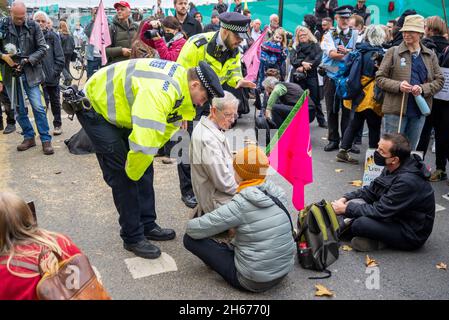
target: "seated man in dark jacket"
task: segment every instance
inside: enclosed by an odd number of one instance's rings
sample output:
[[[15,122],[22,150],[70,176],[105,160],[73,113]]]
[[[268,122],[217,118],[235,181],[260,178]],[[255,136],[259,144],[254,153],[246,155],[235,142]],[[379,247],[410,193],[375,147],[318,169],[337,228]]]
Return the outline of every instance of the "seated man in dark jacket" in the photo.
[[[411,155],[411,149],[408,141],[402,134],[384,134],[381,139],[374,155],[374,163],[385,167],[381,175],[372,182],[369,186],[347,194],[342,198],[333,202],[332,205],[337,215],[343,215],[348,218],[354,218],[351,228],[354,237],[351,242],[352,247],[359,251],[370,251],[380,249],[386,246],[401,250],[415,250],[422,246],[431,234],[433,226],[435,213],[435,203],[434,192],[428,180],[430,173],[418,155]]]

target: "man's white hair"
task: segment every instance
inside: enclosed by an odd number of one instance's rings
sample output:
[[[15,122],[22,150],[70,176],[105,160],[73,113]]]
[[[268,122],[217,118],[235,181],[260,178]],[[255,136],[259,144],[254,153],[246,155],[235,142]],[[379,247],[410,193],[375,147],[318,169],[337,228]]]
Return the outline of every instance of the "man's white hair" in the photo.
[[[276,14],[271,14],[273,15],[270,15],[269,19],[270,21],[274,18],[280,19],[278,18],[280,17]]]
[[[386,34],[381,25],[371,25],[367,27],[366,34],[366,40],[373,46],[382,46],[384,43],[386,39]]]
[[[217,97],[213,98],[212,102],[212,106],[217,108],[219,111],[223,111],[227,105],[228,106],[238,108],[239,102],[239,101],[231,92],[225,91],[224,92],[224,97],[220,98]]]
[[[266,88],[274,89],[274,88],[279,81],[277,78],[270,76],[268,77],[266,77],[262,83],[262,85],[265,89]]]
[[[33,20],[37,20],[35,19],[39,16],[44,16],[47,23],[49,19],[49,18],[47,14],[45,12],[41,11],[38,11],[34,13],[33,16]]]
[[[259,19],[254,19],[253,22],[254,23],[258,22],[259,23],[261,24],[261,20]]]

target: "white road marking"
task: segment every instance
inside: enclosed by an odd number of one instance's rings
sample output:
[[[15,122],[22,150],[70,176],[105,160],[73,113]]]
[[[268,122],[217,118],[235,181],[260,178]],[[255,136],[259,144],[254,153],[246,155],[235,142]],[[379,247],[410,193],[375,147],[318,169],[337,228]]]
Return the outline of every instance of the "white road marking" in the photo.
[[[443,198],[449,201],[449,193],[442,195]]]
[[[145,259],[138,257],[126,259],[124,260],[134,280],[149,276],[167,272],[176,271],[178,270],[175,260],[169,255],[164,252],[162,252],[161,256],[156,259]]]
[[[434,212],[437,212],[445,210],[446,208],[438,204],[436,204],[436,211]]]

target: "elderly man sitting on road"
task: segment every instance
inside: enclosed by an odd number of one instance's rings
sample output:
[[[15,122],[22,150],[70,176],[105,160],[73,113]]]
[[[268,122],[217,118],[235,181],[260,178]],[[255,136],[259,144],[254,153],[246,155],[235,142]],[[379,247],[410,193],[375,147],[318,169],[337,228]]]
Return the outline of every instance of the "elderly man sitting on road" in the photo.
[[[224,98],[213,98],[209,116],[203,116],[198,124],[193,131],[192,136],[190,150],[190,160],[193,191],[198,202],[197,213],[199,215],[210,212],[228,202],[234,195],[238,186],[235,180],[233,166],[232,167],[233,156],[223,131],[229,130],[236,119],[239,101],[229,92],[225,91]]]

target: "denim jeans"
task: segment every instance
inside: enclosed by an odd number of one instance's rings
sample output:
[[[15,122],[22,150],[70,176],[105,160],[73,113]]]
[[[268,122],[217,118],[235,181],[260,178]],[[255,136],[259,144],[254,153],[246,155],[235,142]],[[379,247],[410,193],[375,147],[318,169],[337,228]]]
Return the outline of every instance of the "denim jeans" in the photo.
[[[17,116],[17,121],[22,129],[23,131],[24,139],[29,139],[34,138],[35,132],[28,116],[28,110],[23,99],[25,94],[27,95],[33,110],[33,113],[38,131],[42,142],[52,141],[49,132],[49,126],[41,90],[39,85],[32,87],[28,86],[25,75],[16,79],[16,85],[19,109]],[[20,80],[23,84],[23,88],[25,92],[21,93],[21,89]]]
[[[101,68],[101,57],[94,57],[93,60],[87,60],[87,79],[88,79],[97,71]]]
[[[421,115],[414,117],[403,116],[401,126],[400,133],[404,134],[409,140],[410,144],[412,150],[416,150],[422,130],[424,126],[426,117]],[[384,129],[386,133],[397,133],[399,125],[399,115],[384,115]]]

